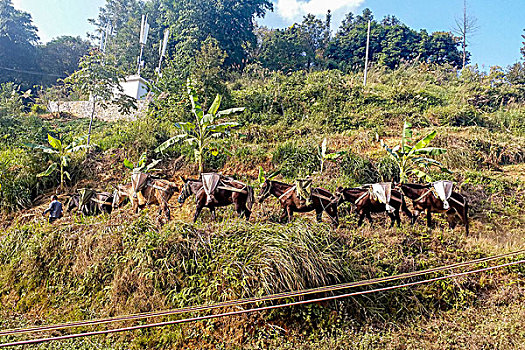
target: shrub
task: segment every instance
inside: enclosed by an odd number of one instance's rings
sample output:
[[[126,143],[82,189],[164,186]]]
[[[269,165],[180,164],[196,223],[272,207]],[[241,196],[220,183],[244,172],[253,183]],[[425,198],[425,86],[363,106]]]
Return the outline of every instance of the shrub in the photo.
[[[296,143],[290,141],[276,147],[278,148],[273,152],[272,163],[279,169],[281,174],[285,177],[290,178],[300,177],[309,175],[320,169],[320,160],[318,150],[316,145],[310,145],[300,146]]]

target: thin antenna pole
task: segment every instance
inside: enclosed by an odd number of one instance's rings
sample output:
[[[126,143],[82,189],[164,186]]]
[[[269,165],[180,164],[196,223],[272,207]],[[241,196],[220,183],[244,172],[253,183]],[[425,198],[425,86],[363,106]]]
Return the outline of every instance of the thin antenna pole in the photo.
[[[369,19],[368,24],[367,38],[366,49],[365,65],[364,76],[364,83],[363,81],[364,86],[366,86],[367,80],[368,62],[369,56],[369,50],[370,34],[370,30],[371,22]]]

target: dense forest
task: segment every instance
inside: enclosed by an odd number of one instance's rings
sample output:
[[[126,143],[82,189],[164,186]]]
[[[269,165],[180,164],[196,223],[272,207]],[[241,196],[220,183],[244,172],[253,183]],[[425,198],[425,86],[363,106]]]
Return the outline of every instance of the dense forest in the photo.
[[[368,8],[360,14],[348,13],[335,31],[330,11],[321,19],[309,14],[289,28],[271,29],[256,24],[274,6],[268,0],[108,0],[91,22],[94,29],[88,39],[63,36],[41,44],[30,14],[13,8],[11,0],[0,0],[0,269],[0,325],[2,330],[206,305],[414,272],[519,251],[515,255],[403,280],[410,282],[525,260],[525,160],[525,41],[520,49],[524,59],[508,67],[493,66],[487,72],[463,59],[461,39],[447,31],[430,33],[410,28],[391,15],[377,20]],[[525,267],[523,263],[483,272],[359,296],[209,320],[35,345],[39,349],[500,349],[521,349],[525,343]],[[319,223],[313,213],[296,213],[291,222],[284,222],[278,197],[254,204],[250,219],[239,218],[232,206],[217,209],[215,221],[207,208],[194,223],[195,201],[179,202],[186,179],[198,177],[201,170],[222,173],[253,187],[259,200],[266,179],[289,183],[306,177],[333,194],[341,188],[392,181],[425,183],[446,179],[468,202],[469,234],[463,225],[449,227],[446,215],[433,213],[430,228],[423,213],[413,225],[403,213],[400,226],[391,227],[387,213],[376,213],[360,227],[355,202],[338,202],[339,222],[333,226],[324,212]],[[128,203],[100,215],[66,210],[64,217],[51,224],[41,215],[55,193],[66,209],[81,189],[112,193],[128,182],[136,169],[151,171],[155,178],[173,183],[180,190],[170,199],[171,220],[161,224],[157,219],[158,205],[147,206],[136,214]],[[134,100],[115,98],[115,87],[121,77],[137,73],[141,19],[147,13],[150,26],[148,43],[144,48],[142,75],[152,82],[149,104],[137,120],[93,121],[64,112],[49,113],[45,108],[50,100],[114,99],[124,112],[134,108]],[[205,311],[30,334],[0,334],[0,343],[203,316]],[[390,286],[379,284],[285,299],[290,302]],[[368,83],[362,84],[368,21],[371,29]],[[165,30],[171,33],[160,73],[157,69]],[[241,304],[212,312],[247,310],[249,306]],[[266,301],[256,306],[275,306],[279,301]],[[427,147],[428,158],[416,152]],[[407,199],[408,209],[414,212],[413,202]]]

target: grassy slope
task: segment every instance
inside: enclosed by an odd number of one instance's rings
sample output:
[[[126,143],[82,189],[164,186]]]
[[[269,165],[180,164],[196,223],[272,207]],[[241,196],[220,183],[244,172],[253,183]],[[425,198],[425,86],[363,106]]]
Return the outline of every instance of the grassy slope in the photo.
[[[419,136],[431,125],[440,131],[435,143],[450,149],[442,160],[455,172],[453,176],[472,203],[471,237],[465,237],[461,227],[451,232],[443,219],[436,216],[437,226],[430,232],[421,225],[389,229],[382,216],[376,216],[376,224],[355,228],[356,219],[349,206],[341,206],[342,224],[337,230],[314,223],[313,215],[303,215],[290,225],[276,224],[278,209],[274,199],[256,208],[250,225],[236,219],[231,209],[220,210],[220,223],[210,223],[206,212],[197,224],[188,224],[192,209],[191,202],[181,208],[172,200],[173,222],[159,230],[152,220],[155,209],[131,216],[126,208],[109,217],[88,218],[68,217],[52,228],[39,216],[42,206],[11,215],[0,243],[0,292],[3,328],[43,322],[58,322],[192,305],[407,272],[519,249],[524,246],[525,205],[523,131],[523,105],[519,100],[488,109],[490,101],[475,107],[476,100],[489,94],[482,83],[462,82],[442,72],[414,72],[409,69],[387,74],[374,73],[369,90],[362,93],[355,77],[321,76],[319,72],[307,77],[277,77],[282,94],[277,111],[252,106],[248,119],[272,118],[275,112],[283,115],[266,127],[252,121],[239,131],[244,136],[229,141],[234,156],[227,160],[211,159],[223,173],[239,173],[241,178],[254,183],[258,167],[281,168],[287,174],[310,171],[315,161],[315,145],[328,135],[330,150],[351,150],[355,156],[329,164],[325,175],[313,174],[314,182],[332,189],[339,185],[350,185],[385,173],[381,166],[384,154],[376,140],[376,133],[390,144],[395,143],[403,116],[420,125]],[[51,345],[41,348],[280,348],[284,349],[391,348],[521,348],[525,342],[523,267],[519,267],[334,303],[289,309],[262,314]],[[102,184],[102,188],[123,181],[121,161],[155,145],[174,131],[165,124],[149,121],[123,125],[100,125],[95,138],[103,150],[88,162],[77,186]],[[261,96],[274,102],[273,79],[247,83],[239,80],[233,103],[244,104]],[[174,172],[169,160],[164,163],[173,179],[195,171],[190,165]],[[183,147],[172,152],[173,159],[190,151]]]

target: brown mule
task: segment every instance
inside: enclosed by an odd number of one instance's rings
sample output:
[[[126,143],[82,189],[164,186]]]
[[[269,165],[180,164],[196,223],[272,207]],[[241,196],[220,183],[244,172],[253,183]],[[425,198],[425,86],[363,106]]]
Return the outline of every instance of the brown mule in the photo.
[[[390,227],[393,227],[396,222],[399,227],[401,223],[400,211],[403,211],[411,220],[413,215],[409,210],[406,204],[403,194],[399,191],[395,189],[391,189],[391,196],[389,205],[395,209],[391,212],[388,212],[385,204],[372,197],[368,188],[363,187],[355,188],[349,188],[337,187],[336,194],[339,198],[339,203],[346,201],[350,202],[356,206],[356,211],[359,215],[358,227],[362,225],[365,217],[367,218],[372,225],[372,220],[371,213],[377,213],[386,212],[391,219],[391,223]]]
[[[295,190],[294,191],[295,185],[293,185],[271,180],[266,180],[261,187],[259,203],[263,203],[264,201],[269,195],[273,195],[278,198],[284,211],[281,217],[281,221],[288,217],[288,222],[292,222],[293,212],[309,212],[315,210],[316,212],[316,217],[318,222],[322,222],[322,214],[324,210],[330,216],[333,225],[338,226],[337,198],[332,193],[322,188],[317,187],[312,189],[311,204],[305,206],[305,201],[299,198]]]
[[[447,214],[447,221],[451,229],[452,229],[456,226],[455,217],[457,213],[465,227],[466,235],[469,235],[468,202],[464,196],[457,192],[453,191],[449,200],[450,208],[446,209],[445,210],[443,201],[435,195],[432,190],[432,184],[419,184],[410,183],[396,185],[400,188],[404,195],[412,200],[414,211],[414,215],[412,219],[412,223],[415,223],[420,213],[426,210],[427,220],[427,226],[431,228],[431,213],[434,212]]]
[[[254,198],[254,192],[252,187],[230,178],[221,176],[221,183],[216,188],[213,194],[213,200],[210,201],[203,187],[203,181],[194,179],[183,179],[184,185],[181,193],[178,198],[178,202],[183,204],[187,198],[194,194],[196,199],[196,209],[194,215],[193,221],[195,223],[203,208],[206,207],[210,209],[212,220],[216,221],[215,210],[218,207],[227,206],[233,204],[240,218],[244,216],[248,221],[251,215]]]
[[[140,209],[147,205],[155,204],[159,206],[158,216],[159,222],[163,213],[167,222],[171,219],[169,206],[168,203],[174,193],[179,191],[179,186],[176,184],[167,180],[152,177],[146,174],[138,173],[140,174],[133,174],[131,186],[127,185],[121,186],[119,190],[127,190],[127,196],[132,204],[132,211],[136,213]]]

